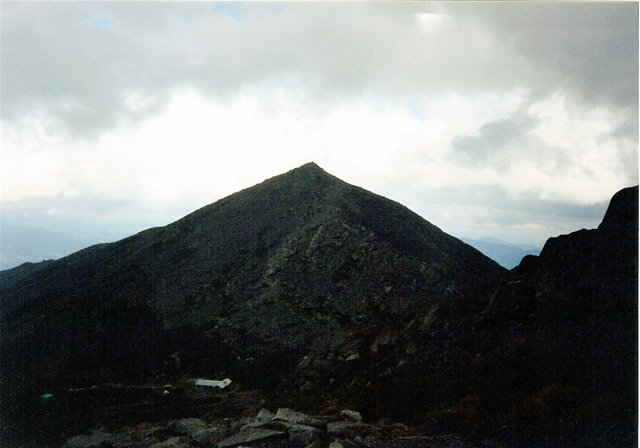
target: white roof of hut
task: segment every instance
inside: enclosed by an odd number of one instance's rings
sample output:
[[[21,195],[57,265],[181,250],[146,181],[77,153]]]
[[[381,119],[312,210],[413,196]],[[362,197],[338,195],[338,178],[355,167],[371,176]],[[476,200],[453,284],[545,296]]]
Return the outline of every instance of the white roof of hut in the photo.
[[[196,386],[207,387],[218,387],[222,389],[229,385],[232,381],[228,378],[227,378],[223,380],[215,380],[197,379],[195,384]]]

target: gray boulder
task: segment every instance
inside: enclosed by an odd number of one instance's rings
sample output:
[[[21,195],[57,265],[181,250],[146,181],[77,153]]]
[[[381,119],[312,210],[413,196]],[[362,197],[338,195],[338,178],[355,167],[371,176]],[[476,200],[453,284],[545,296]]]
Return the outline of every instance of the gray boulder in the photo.
[[[363,420],[362,416],[359,412],[351,410],[345,410],[347,409],[340,411],[340,417],[346,418],[348,420],[355,422],[362,422]]]
[[[317,428],[305,425],[295,424],[288,429],[289,441],[291,448],[304,448],[315,443],[319,444],[321,440],[320,432]]]
[[[269,421],[276,417],[276,414],[268,410],[263,408],[258,413],[255,418],[255,420],[265,421]]]
[[[295,411],[291,409],[285,408],[279,408],[274,418],[276,419],[283,420],[295,423],[302,423],[311,419],[310,416],[301,412]]]
[[[122,445],[131,440],[129,436],[122,434],[116,434],[104,433],[99,431],[95,431],[90,435],[80,435],[72,437],[66,441],[62,448],[98,448],[102,446],[113,446]]]
[[[196,418],[183,418],[185,419],[176,420],[171,422],[167,425],[167,429],[170,435],[183,436],[193,437],[197,433],[208,428],[207,423],[200,419]]]
[[[192,437],[198,444],[205,446],[211,446],[222,440],[228,436],[230,431],[229,428],[217,426],[213,426],[202,430],[195,433]]]
[[[190,448],[190,445],[185,437],[174,437],[162,442],[159,442],[152,445],[148,448]]]
[[[245,428],[239,432],[217,443],[217,448],[235,447],[241,445],[251,445],[255,443],[264,441],[268,439],[285,438],[286,433],[281,431],[276,431],[260,428]]]
[[[318,419],[303,413],[286,408],[279,408],[273,421],[281,420],[287,422],[311,426],[322,429],[326,428],[326,423]]]
[[[362,423],[342,421],[340,422],[332,422],[327,425],[327,434],[335,438],[348,439],[353,439],[358,436],[363,437],[379,437],[379,430],[375,426]]]

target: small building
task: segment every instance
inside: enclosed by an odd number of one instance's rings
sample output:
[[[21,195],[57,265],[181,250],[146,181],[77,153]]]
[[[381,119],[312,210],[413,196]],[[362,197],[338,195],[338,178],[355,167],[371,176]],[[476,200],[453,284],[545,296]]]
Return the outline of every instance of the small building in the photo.
[[[216,380],[196,379],[195,386],[200,389],[205,389],[218,387],[218,388],[222,389],[229,385],[232,381],[228,378],[220,381]]]

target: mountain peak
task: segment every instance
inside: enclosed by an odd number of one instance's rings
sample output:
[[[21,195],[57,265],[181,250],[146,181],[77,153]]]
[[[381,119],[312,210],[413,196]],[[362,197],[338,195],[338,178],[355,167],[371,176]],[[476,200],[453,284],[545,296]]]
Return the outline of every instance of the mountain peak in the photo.
[[[625,229],[637,234],[638,226],[638,186],[623,188],[613,196],[599,229],[609,229],[613,231],[621,231]]]
[[[313,162],[309,162],[282,174],[267,179],[261,183],[252,187],[242,191],[243,194],[248,194],[258,200],[264,200],[263,195],[286,197],[291,201],[295,197],[297,200],[315,198],[326,193],[328,189],[341,188],[347,185],[343,181],[323,170],[320,166]]]
[[[314,162],[309,162],[282,175],[275,177],[283,177],[298,176],[302,179],[312,179],[317,180],[325,178],[334,178],[318,165]]]
[[[320,171],[325,172],[320,166],[315,163],[316,162],[311,161],[311,162],[306,163],[295,169],[295,170]]]

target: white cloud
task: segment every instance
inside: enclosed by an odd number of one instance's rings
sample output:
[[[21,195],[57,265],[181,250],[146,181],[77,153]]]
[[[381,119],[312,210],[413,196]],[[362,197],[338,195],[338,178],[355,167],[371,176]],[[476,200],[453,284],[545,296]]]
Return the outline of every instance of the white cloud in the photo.
[[[416,19],[425,32],[432,33],[439,31],[442,27],[446,26],[448,15],[439,13],[434,13],[431,12],[427,13],[419,13],[415,15]]]
[[[241,94],[228,101],[213,101],[192,90],[174,92],[165,111],[135,127],[123,128],[105,133],[96,141],[63,139],[49,133],[41,123],[26,134],[24,125],[8,125],[3,133],[3,146],[6,150],[4,182],[11,187],[3,197],[4,201],[17,201],[36,196],[68,196],[82,190],[84,194],[134,199],[143,204],[156,204],[185,202],[202,205],[312,160],[324,165],[328,170],[347,171],[357,177],[380,173],[391,163],[397,141],[419,123],[405,109],[384,107],[367,102],[356,102],[338,105],[320,113],[309,108],[286,92],[278,91],[262,96]],[[32,176],[33,182],[20,181],[24,176]]]
[[[7,126],[3,133],[4,201],[17,201],[35,196],[74,196],[80,194],[133,199],[141,203],[156,204],[184,202],[201,205],[312,160],[346,180],[374,189],[404,178],[416,190],[439,188],[473,188],[481,186],[498,186],[514,194],[533,193],[543,200],[556,200],[590,204],[605,200],[618,189],[634,181],[635,170],[631,169],[625,175],[620,156],[632,144],[612,137],[617,125],[616,117],[604,110],[582,111],[571,110],[562,96],[557,95],[532,103],[521,89],[498,96],[480,96],[474,99],[455,95],[442,97],[425,105],[426,115],[421,121],[406,108],[372,101],[344,102],[322,110],[314,109],[286,91],[280,90],[266,94],[242,93],[226,101],[209,100],[192,88],[174,92],[165,111],[135,127],[121,128],[104,134],[95,142],[64,137],[47,130],[44,120],[32,120],[27,132],[26,124]],[[490,139],[489,134],[478,133],[486,124],[521,116],[523,107],[533,126],[517,128],[512,132],[521,132],[516,146],[501,146],[493,140],[486,147],[482,138]],[[452,145],[458,136],[468,136],[471,145],[497,152],[484,162],[469,164],[463,159],[455,158]],[[507,160],[506,166],[497,165],[495,157]]]
[[[495,95],[489,102],[486,97],[468,98],[444,97],[432,105],[423,124],[405,139],[400,162],[410,167],[407,173],[417,179],[420,188],[471,188],[479,186],[499,186],[513,195],[534,193],[542,200],[562,201],[585,204],[592,204],[606,200],[617,190],[637,181],[637,166],[624,166],[636,147],[631,138],[614,137],[621,121],[612,111],[602,108],[591,110],[579,109],[568,103],[563,95],[556,94],[537,100],[531,100],[520,90],[499,96]],[[492,125],[505,122],[513,123],[505,137],[482,131]],[[464,136],[470,154],[458,153],[455,144]]]

